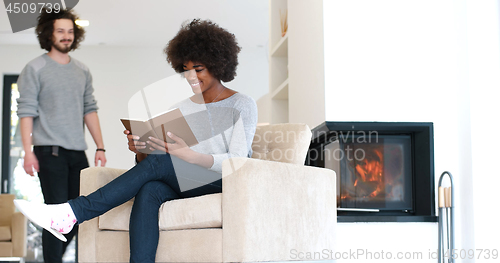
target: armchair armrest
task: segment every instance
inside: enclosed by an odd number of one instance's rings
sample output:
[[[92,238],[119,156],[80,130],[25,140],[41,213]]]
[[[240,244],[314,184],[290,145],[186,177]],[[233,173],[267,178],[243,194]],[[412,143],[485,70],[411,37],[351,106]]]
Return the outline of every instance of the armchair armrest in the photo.
[[[87,195],[93,192],[99,188],[105,185],[126,171],[127,170],[121,169],[98,167],[90,167],[92,168],[87,168],[81,171],[80,184],[80,195]],[[79,237],[78,248],[79,254],[78,256],[79,262],[97,262],[96,257],[95,235],[99,231],[98,224],[98,217],[85,222],[79,226]]]
[[[27,219],[21,212],[17,212],[12,215],[11,227],[12,231],[12,257],[25,257],[27,252]]]
[[[87,195],[91,193],[110,182],[126,171],[128,171],[124,169],[120,169],[103,167],[91,167],[85,169],[81,171],[80,185],[80,195]]]
[[[335,172],[328,169],[254,159],[242,158],[232,158],[223,162],[223,191],[222,200],[223,222],[223,258],[224,262],[292,260],[293,251],[302,252],[320,252],[326,249],[334,250],[336,219],[336,185]]]

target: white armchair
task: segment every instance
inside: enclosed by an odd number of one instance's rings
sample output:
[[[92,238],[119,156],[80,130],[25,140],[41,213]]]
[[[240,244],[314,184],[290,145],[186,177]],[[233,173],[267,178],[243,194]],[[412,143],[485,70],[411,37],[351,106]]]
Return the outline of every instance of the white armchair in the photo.
[[[165,202],[160,210],[160,239],[156,258],[156,262],[236,262],[279,261],[294,260],[292,251],[311,252],[334,248],[336,217],[335,173],[331,170],[307,166],[303,165],[311,137],[310,128],[303,124],[279,124],[258,127],[252,147],[254,151],[252,158],[233,158],[223,162],[223,193]],[[129,258],[128,224],[133,199],[101,216],[81,224],[79,232],[79,262],[127,262]],[[121,174],[124,170],[105,168],[89,168],[82,171],[81,186],[81,193],[85,195],[104,185]]]
[[[27,218],[19,212],[15,212],[15,207],[13,201],[15,196],[12,194],[1,194],[0,197],[0,257],[16,257],[21,258],[26,256],[27,250]]]

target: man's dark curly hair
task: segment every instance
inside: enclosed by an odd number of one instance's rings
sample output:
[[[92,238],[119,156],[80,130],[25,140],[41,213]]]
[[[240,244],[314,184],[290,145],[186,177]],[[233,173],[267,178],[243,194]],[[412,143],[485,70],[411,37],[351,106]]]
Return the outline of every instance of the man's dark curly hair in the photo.
[[[211,21],[207,20],[194,19],[191,22],[183,24],[175,37],[165,47],[164,52],[167,56],[167,60],[172,66],[176,72],[180,73],[184,71],[183,67],[184,63],[191,61],[203,64],[212,75],[217,79],[226,82],[233,80],[236,75],[236,70],[238,63],[238,54],[241,49],[238,44],[234,35]]]
[[[75,24],[75,20],[79,18],[72,10],[66,10],[61,9],[60,12],[56,13],[52,9],[50,13],[44,8],[38,18],[38,23],[35,31],[37,35],[40,45],[40,47],[50,52],[53,44],[52,40],[54,28],[54,21],[58,19],[68,19],[73,21],[74,37],[73,42],[71,46],[71,50],[76,50],[79,46],[80,43],[84,40],[85,30]]]

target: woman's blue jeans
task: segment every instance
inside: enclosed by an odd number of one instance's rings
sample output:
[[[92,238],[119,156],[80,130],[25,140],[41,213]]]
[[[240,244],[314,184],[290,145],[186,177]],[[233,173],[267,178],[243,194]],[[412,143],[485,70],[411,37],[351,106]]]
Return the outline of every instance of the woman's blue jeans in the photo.
[[[221,174],[214,172],[202,167],[188,163],[168,154],[152,154],[132,168],[106,185],[87,196],[82,196],[69,201],[79,223],[86,221],[101,215],[113,208],[122,204],[135,197],[130,220],[130,262],[154,262],[159,238],[158,212],[161,204],[169,200],[185,198],[221,192],[222,188]]]

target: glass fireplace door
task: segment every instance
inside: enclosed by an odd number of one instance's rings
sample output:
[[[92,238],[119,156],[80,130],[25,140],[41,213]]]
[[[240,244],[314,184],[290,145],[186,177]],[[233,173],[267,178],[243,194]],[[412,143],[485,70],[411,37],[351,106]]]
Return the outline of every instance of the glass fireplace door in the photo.
[[[337,174],[337,203],[340,208],[374,208],[382,210],[412,210],[412,188],[411,135],[384,135],[382,136],[342,136],[337,138],[332,143],[325,145],[325,155],[331,157],[325,159],[325,167],[335,170]]]

